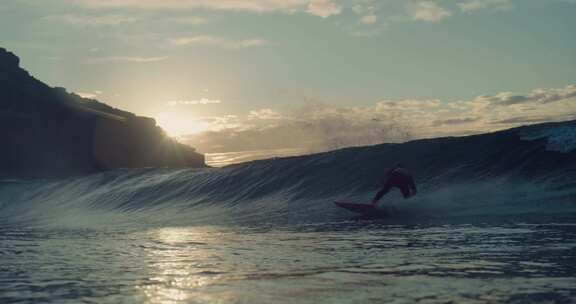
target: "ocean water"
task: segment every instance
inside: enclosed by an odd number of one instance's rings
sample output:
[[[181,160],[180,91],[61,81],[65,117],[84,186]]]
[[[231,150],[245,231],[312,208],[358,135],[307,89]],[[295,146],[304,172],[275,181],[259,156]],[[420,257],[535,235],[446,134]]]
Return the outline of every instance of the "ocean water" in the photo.
[[[378,221],[342,221],[337,222],[286,227],[233,227],[211,226],[162,227],[139,230],[91,229],[2,229],[0,235],[0,303],[325,303],[574,303],[576,299],[576,226],[568,224],[434,225],[391,225]]]
[[[538,129],[530,128],[464,138],[451,138],[353,148],[318,154],[257,161],[217,168],[177,170],[157,169],[120,170],[56,180],[5,180],[0,182],[0,303],[576,303],[576,154],[574,150],[572,124],[562,124],[556,133],[555,126]],[[378,219],[360,218],[332,204],[336,200],[368,201],[377,190],[386,167],[400,160],[414,173],[419,187],[419,195],[404,201],[397,191],[386,196],[382,203],[391,216]]]

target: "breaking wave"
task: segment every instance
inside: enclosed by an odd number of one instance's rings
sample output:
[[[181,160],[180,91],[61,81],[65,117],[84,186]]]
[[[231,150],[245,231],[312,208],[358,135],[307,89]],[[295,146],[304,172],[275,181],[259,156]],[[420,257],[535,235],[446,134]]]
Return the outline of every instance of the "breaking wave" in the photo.
[[[537,125],[481,135],[420,140],[399,144],[383,144],[374,146],[350,148],[310,155],[256,161],[219,168],[175,170],[159,169],[120,170],[58,180],[30,181],[6,180],[0,182],[0,224],[53,225],[70,225],[84,227],[96,225],[170,225],[248,223],[287,223],[336,221],[352,217],[347,211],[335,208],[332,202],[336,200],[355,201],[368,201],[377,190],[386,168],[398,161],[403,162],[414,175],[419,186],[419,195],[405,201],[396,191],[383,198],[383,204],[392,210],[391,221],[416,221],[440,219],[447,221],[499,218],[532,217],[568,217],[576,215],[576,121],[568,122]]]

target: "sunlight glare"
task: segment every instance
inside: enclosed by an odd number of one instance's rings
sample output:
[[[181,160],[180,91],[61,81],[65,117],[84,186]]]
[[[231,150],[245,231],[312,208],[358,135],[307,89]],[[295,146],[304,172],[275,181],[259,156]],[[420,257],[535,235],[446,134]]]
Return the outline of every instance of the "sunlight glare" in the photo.
[[[221,303],[237,300],[232,298],[228,299],[226,294],[211,294],[207,288],[224,280],[224,276],[219,274],[207,275],[204,272],[209,265],[213,265],[211,261],[218,258],[209,245],[213,242],[214,238],[220,236],[219,231],[208,228],[195,228],[181,227],[177,228],[164,228],[152,230],[147,233],[154,245],[146,246],[146,251],[150,261],[151,273],[149,281],[137,288],[145,297],[144,303],[155,304],[193,303]]]
[[[155,115],[155,117],[159,126],[165,130],[170,136],[179,136],[199,133],[208,130],[208,124],[204,122],[181,113],[173,112],[163,112]]]

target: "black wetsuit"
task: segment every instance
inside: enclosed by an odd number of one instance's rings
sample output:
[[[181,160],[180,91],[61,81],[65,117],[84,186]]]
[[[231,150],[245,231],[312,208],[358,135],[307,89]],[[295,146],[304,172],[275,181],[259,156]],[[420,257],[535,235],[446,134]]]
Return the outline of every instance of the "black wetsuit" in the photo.
[[[396,168],[389,171],[387,175],[382,188],[376,195],[373,201],[378,201],[381,197],[387,193],[393,188],[398,188],[401,192],[405,199],[416,194],[417,191],[415,183],[411,175],[401,168]]]

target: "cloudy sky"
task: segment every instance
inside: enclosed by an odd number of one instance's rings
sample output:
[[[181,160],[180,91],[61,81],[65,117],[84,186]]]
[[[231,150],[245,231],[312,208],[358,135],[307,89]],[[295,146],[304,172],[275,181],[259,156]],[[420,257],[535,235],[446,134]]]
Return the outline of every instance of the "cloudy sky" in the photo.
[[[24,68],[45,82],[141,115],[152,116],[171,134],[181,136],[204,152],[220,152],[307,147],[320,148],[403,140],[422,137],[468,134],[545,121],[576,119],[576,0],[11,0],[0,2],[0,45],[20,55]]]

